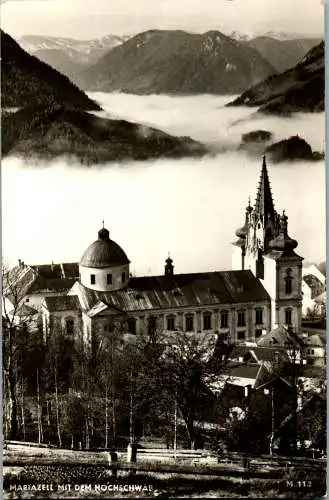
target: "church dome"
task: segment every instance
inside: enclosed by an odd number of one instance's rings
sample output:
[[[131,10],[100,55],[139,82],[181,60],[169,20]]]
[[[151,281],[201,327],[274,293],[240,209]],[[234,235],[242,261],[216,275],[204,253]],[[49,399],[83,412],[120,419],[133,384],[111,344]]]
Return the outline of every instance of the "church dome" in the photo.
[[[121,247],[114,241],[110,239],[109,231],[105,228],[102,228],[98,233],[98,239],[90,245],[85,251],[80,262],[80,266],[91,268],[105,268],[113,266],[120,266],[131,263]]]

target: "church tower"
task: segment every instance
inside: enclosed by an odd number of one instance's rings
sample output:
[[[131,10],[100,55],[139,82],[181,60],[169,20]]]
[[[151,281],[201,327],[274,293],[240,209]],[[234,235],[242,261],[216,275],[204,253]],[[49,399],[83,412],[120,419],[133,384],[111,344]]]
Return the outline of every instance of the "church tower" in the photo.
[[[258,190],[254,207],[250,207],[250,202],[246,209],[244,226],[235,231],[239,239],[233,243],[232,269],[251,270],[256,277],[260,279],[271,298],[272,307],[271,316],[271,324],[272,328],[278,325],[286,325],[292,327],[296,332],[300,332],[302,308],[302,257],[298,256],[294,251],[298,244],[296,240],[291,239],[288,234],[288,218],[284,211],[281,216],[275,211],[265,157],[264,155]]]

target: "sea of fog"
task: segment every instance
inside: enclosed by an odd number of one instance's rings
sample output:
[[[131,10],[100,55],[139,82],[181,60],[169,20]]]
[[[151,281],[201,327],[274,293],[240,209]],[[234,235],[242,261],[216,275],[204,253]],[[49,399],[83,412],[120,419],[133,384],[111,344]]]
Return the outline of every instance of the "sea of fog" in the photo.
[[[11,265],[19,258],[30,264],[47,262],[78,261],[86,247],[95,240],[103,219],[113,238],[123,247],[131,261],[131,268],[137,275],[162,273],[165,259],[169,251],[173,258],[176,272],[187,272],[229,269],[231,264],[231,246],[236,228],[243,224],[245,207],[249,196],[254,200],[261,170],[261,159],[252,159],[241,152],[232,151],[198,159],[161,160],[84,168],[64,160],[55,161],[42,168],[15,158],[4,159],[2,163],[2,230],[4,260]],[[225,108],[224,104],[231,98],[210,96],[176,97],[94,93],[89,95],[99,102],[105,111],[99,115],[126,119],[153,126],[175,135],[185,135],[214,146],[230,146],[239,144],[242,133],[261,128],[272,131],[277,140],[297,134],[306,139],[315,150],[324,150],[324,114],[297,114],[290,118],[257,117],[253,108]],[[298,252],[308,261],[320,261],[325,259],[325,174],[324,161],[313,163],[268,165],[275,206],[278,211],[285,209],[289,219],[289,234],[299,241]]]

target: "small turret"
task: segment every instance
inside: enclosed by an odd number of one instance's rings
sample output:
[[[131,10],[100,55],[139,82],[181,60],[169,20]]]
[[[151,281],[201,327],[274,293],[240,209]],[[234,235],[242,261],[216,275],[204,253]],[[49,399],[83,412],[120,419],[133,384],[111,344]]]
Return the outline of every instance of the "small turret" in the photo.
[[[286,253],[292,252],[298,245],[297,241],[289,237],[288,232],[288,218],[283,209],[283,213],[279,219],[279,228],[278,235],[274,239],[270,241],[269,246],[272,250],[280,251]]]
[[[168,257],[165,262],[165,276],[172,276],[174,274],[174,270],[173,261],[170,257],[169,253],[168,256]]]
[[[248,233],[249,221],[250,215],[253,210],[253,209],[250,204],[250,198],[249,196],[248,205],[246,208],[245,215],[245,223],[242,227],[237,229],[235,233],[238,237],[244,240],[246,237]]]

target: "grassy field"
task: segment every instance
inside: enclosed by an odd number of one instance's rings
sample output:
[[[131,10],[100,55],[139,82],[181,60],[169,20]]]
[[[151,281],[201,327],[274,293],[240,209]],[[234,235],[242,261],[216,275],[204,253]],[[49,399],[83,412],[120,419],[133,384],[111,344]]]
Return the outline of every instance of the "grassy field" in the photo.
[[[244,469],[241,464],[202,464],[185,460],[181,463],[166,463],[143,459],[136,464],[136,470],[129,470],[129,465],[124,461],[119,461],[117,475],[113,476],[108,464],[108,455],[103,453],[76,452],[43,448],[9,447],[4,453],[4,499],[47,498],[51,499],[104,498],[319,498],[325,496],[325,464],[317,461],[291,466],[278,463],[270,465],[259,461],[252,461],[250,469]],[[12,466],[16,459],[20,466]],[[126,459],[123,455],[118,459]],[[38,464],[43,461],[43,465]]]

